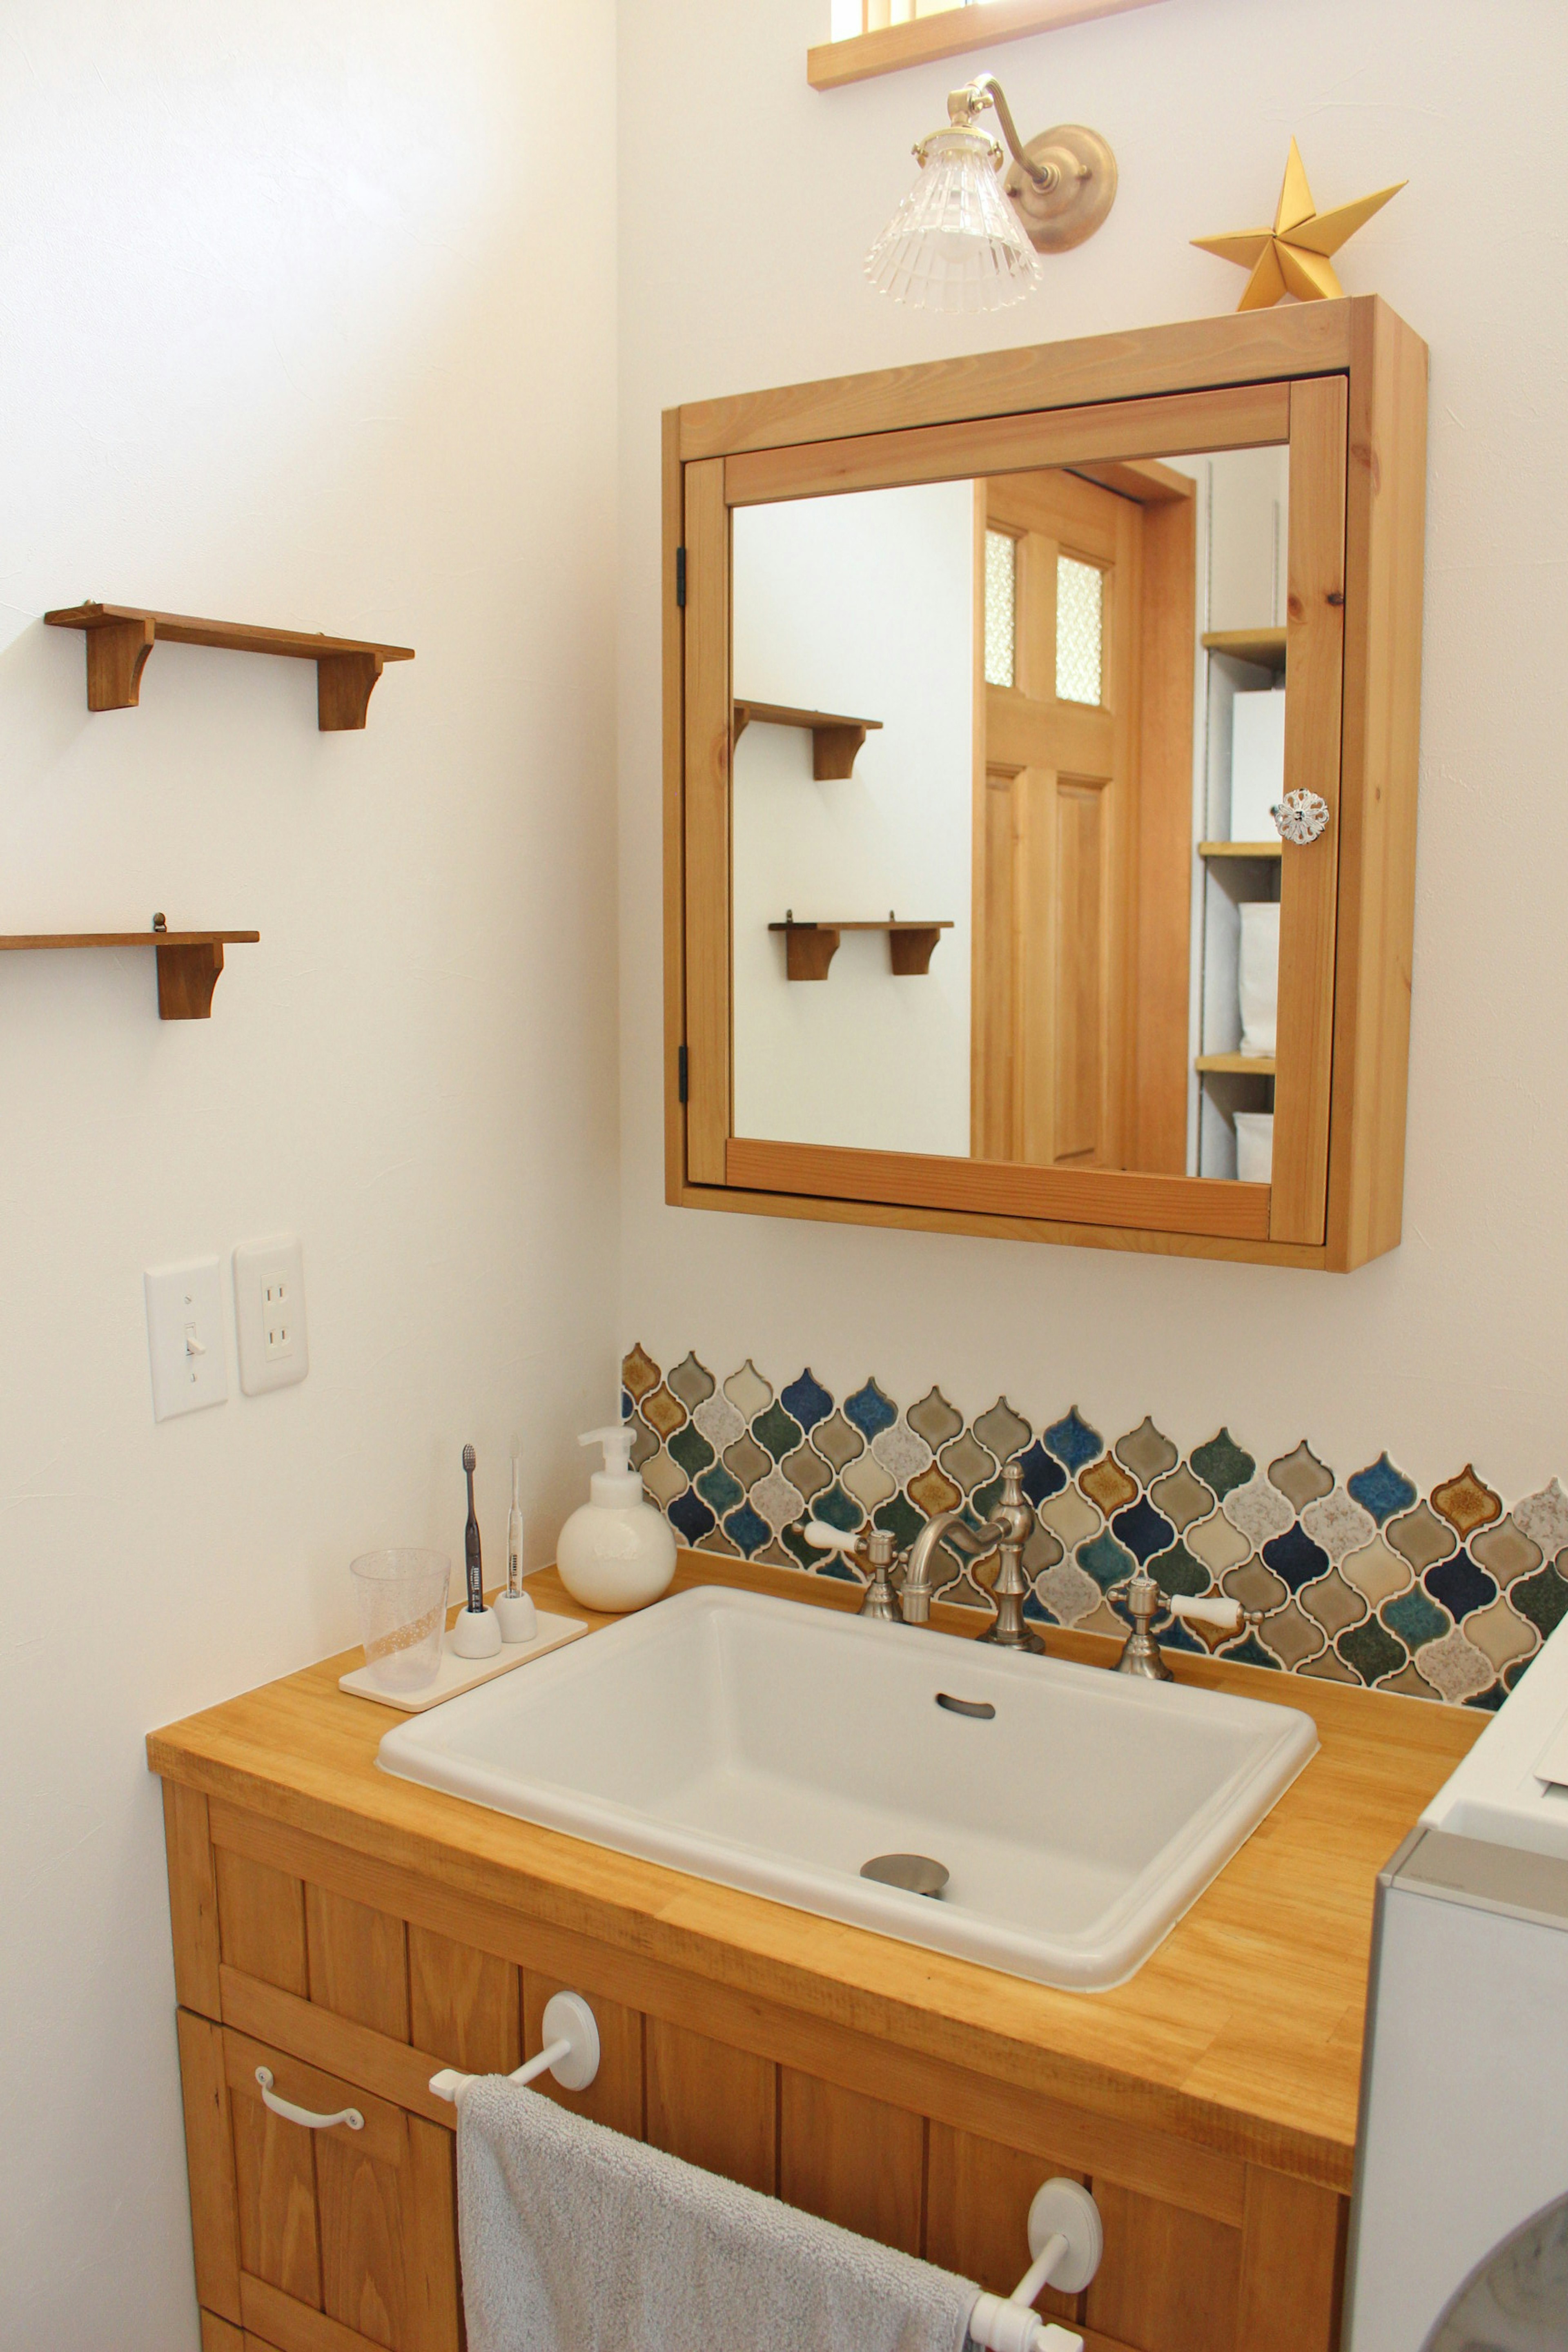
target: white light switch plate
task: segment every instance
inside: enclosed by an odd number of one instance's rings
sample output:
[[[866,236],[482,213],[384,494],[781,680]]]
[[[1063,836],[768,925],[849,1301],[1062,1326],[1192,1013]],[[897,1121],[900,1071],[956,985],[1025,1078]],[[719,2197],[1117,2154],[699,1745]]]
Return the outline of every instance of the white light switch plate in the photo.
[[[240,1381],[245,1394],[258,1395],[304,1380],[309,1369],[301,1247],[297,1237],[287,1235],[236,1246],[233,1265]]]
[[[144,1272],[144,1286],[155,1419],[160,1421],[226,1402],[227,1390],[219,1259],[215,1257]]]

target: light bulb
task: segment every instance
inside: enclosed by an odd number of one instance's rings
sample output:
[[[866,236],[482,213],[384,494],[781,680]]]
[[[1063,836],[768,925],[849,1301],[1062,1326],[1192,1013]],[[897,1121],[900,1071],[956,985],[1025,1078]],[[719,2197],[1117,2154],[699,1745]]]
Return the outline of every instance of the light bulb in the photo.
[[[947,312],[982,313],[1009,305],[1034,290],[1042,274],[1040,263],[997,179],[1003,152],[997,142],[977,131],[957,124],[931,134],[917,150],[921,161],[921,175],[867,257],[865,269],[874,287],[900,302]]]

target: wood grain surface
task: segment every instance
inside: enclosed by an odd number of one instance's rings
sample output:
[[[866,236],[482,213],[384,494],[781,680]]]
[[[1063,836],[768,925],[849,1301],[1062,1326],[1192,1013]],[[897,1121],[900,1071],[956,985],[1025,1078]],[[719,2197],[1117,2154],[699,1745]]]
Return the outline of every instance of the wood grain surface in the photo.
[[[375,1751],[393,1715],[335,1686],[353,1656],[331,1659],[150,1736],[152,1769],[210,1799],[226,1963],[300,1998],[309,1990],[303,1878],[506,1957],[524,1929],[531,1953],[556,1952],[563,1975],[592,1937],[605,1991],[653,2017],[689,2017],[692,1979],[700,1980],[714,2034],[792,2063],[789,2017],[798,2018],[799,2063],[875,2096],[899,2073],[909,2105],[963,2069],[965,2126],[1018,2147],[1037,2139],[1052,2153],[1068,2105],[1074,2139],[1058,2153],[1080,2168],[1143,2179],[1085,2140],[1112,2142],[1134,2126],[1142,2148],[1171,2147],[1169,2195],[1184,2177],[1211,2184],[1186,2200],[1235,2227],[1242,2220],[1234,2160],[1268,2165],[1340,2192],[1350,2189],[1374,1874],[1485,1725],[1471,1712],[1176,1654],[1178,1679],[1303,1707],[1319,1723],[1321,1752],[1214,1885],[1128,1985],[1094,1996],[1038,1986],[571,1839],[382,1774]],[[680,1555],[676,1585],[728,1584],[851,1610],[859,1596],[841,1585],[690,1552]],[[1112,1643],[1058,1632],[1048,1638],[1057,1655],[1106,1664]],[[570,1607],[552,1570],[528,1580],[542,1607]],[[649,2137],[658,2137],[656,2031],[649,2021]],[[978,1614],[938,1607],[941,1630],[977,1632]]]

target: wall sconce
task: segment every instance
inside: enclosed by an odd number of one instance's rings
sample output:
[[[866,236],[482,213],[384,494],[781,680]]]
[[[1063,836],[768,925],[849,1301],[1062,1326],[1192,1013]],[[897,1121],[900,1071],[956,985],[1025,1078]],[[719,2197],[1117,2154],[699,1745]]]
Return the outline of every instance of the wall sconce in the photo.
[[[1002,89],[993,75],[984,74],[949,96],[949,125],[918,142],[913,150],[922,174],[866,258],[866,271],[874,286],[898,301],[944,311],[978,312],[1003,308],[1032,291],[1042,275],[1037,253],[1064,251],[1089,237],[1110,214],[1118,184],[1113,152],[1099,133],[1078,125],[1060,125],[1022,144]],[[993,106],[1014,159],[1000,186],[997,176],[1006,158],[1001,142],[975,127],[976,116]]]

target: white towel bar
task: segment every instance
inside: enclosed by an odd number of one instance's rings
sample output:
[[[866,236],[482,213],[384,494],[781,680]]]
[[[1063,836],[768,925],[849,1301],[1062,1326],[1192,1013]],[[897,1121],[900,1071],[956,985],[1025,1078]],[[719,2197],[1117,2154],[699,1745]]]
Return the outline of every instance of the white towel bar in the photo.
[[[600,2043],[595,2020],[587,2000],[572,1991],[553,1995],[544,2010],[542,2023],[545,2045],[535,2057],[506,2078],[516,2085],[526,2085],[548,2070],[563,2087],[575,2090],[588,2087],[595,2078],[600,2063]],[[434,2095],[455,2103],[458,2094],[476,2077],[456,2070],[445,2068],[431,2078],[429,2087]]]
[[[1099,2266],[1102,2246],[1100,2218],[1091,2194],[1077,2181],[1059,2177],[1044,2183],[1032,2202],[1027,2224],[1032,2263],[1010,2298],[982,2294],[969,2320],[970,2341],[984,2352],[1084,2352],[1082,2336],[1041,2318],[1031,2305],[1047,2283],[1070,2294],[1089,2284]],[[552,1995],[543,2013],[544,2048],[506,2080],[525,2086],[548,2070],[564,2088],[584,2089],[595,2081],[601,2059],[597,2025],[587,2001],[575,1992]],[[475,2076],[446,2068],[429,2079],[433,2095],[452,2103]],[[345,2120],[357,2126],[358,2116],[310,2117],[301,2111],[283,2110],[316,2125]]]

